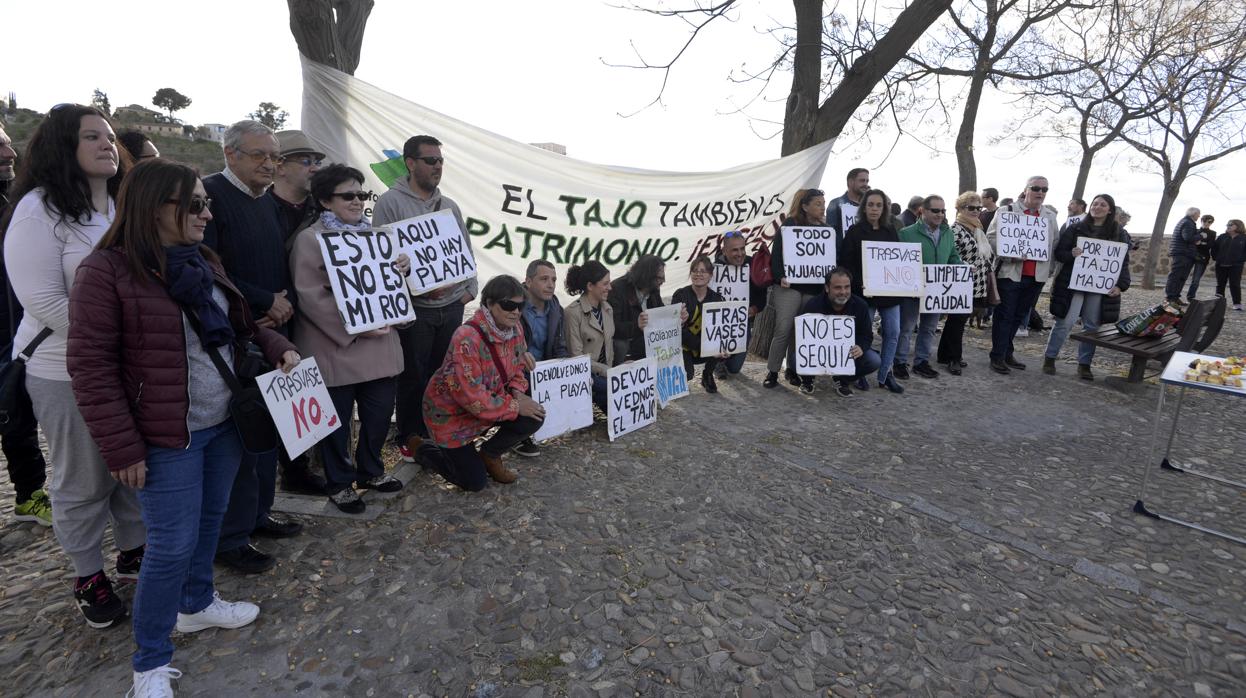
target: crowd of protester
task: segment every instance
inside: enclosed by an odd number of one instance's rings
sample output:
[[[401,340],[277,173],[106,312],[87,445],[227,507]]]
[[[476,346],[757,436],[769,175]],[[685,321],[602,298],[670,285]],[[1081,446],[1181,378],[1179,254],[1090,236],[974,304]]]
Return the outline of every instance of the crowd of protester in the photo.
[[[724,232],[715,255],[693,259],[687,284],[665,301],[666,264],[659,256],[643,255],[616,281],[600,262],[590,261],[564,270],[565,306],[557,296],[558,269],[546,259],[530,262],[523,281],[503,274],[480,286],[474,278],[414,297],[415,321],[350,335],[339,316],[318,242],[323,231],[360,230],[446,209],[462,224],[460,207],[439,189],[445,161],[437,138],[415,135],[402,150],[408,174],[381,196],[369,221],[364,174],[349,163],[327,164],[319,147],[300,131],[275,132],[254,120],[235,123],[223,135],[224,170],[201,179],[192,168],[164,159],[142,134],[115,134],[106,113],[72,103],[54,108],[34,133],[20,161],[0,129],[0,188],[8,329],[13,354],[26,356],[26,388],[49,448],[50,482],[36,431],[4,435],[3,449],[17,498],[16,518],[50,526],[74,569],[73,597],[90,627],[109,628],[133,614],[135,696],[171,695],[172,632],[241,627],[257,618],[258,605],[221,599],[213,585],[214,563],[241,573],[262,573],[276,563],[252,538],[298,536],[302,525],[271,513],[279,478],[285,490],[319,495],[349,515],[367,510],[360,490],[397,491],[405,484],[386,472],[381,454],[394,416],[401,458],[420,463],[469,492],[517,480],[504,455],[540,456],[533,438],[546,411],[528,392],[535,361],[588,355],[594,404],[606,410],[608,369],[645,356],[644,332],[651,309],[679,305],[685,370],[690,383],[699,364],[704,393],[717,393],[717,379],[741,373],[745,354],[702,355],[703,304],[724,299],[711,285],[716,265],[756,267],[741,232]],[[790,283],[784,274],[783,228],[756,249],[770,260],[749,282],[748,317],[772,316],[763,386],[785,382],[812,394],[815,380],[796,373],[794,318],[802,312],[855,317],[854,374],[832,380],[838,396],[877,386],[903,394],[905,380],[962,374],[965,323],[991,327],[990,369],[1002,375],[1027,368],[1015,354],[1014,336],[1029,323],[1041,291],[1050,278],[1052,327],[1042,367],[1049,374],[1076,321],[1089,331],[1120,316],[1120,295],[1129,289],[1128,258],[1116,287],[1104,295],[1069,289],[1079,237],[1129,243],[1122,212],[1109,194],[1071,202],[1061,227],[1044,176],[1030,177],[1017,199],[1000,199],[998,190],[912,197],[902,212],[861,167],[851,169],[842,195],[829,201],[817,188],[798,191],[783,225],[833,228],[840,264],[820,283]],[[358,415],[358,438],[341,428],[317,445],[320,469],[277,448],[247,448],[232,413],[235,386],[260,359],[289,372],[305,356],[315,356],[338,415]],[[918,242],[925,264],[967,264],[973,269],[973,314],[922,313],[916,299],[866,295],[860,251],[866,242]],[[1210,229],[1214,219],[1192,208],[1175,230],[1167,296],[1176,303],[1188,276],[1192,300],[1205,269],[1214,266],[1218,296],[1228,287],[1239,311],[1246,236],[1241,220],[1229,220],[1223,236]],[[1000,258],[994,253],[999,211],[1025,212],[1048,226],[1050,262]],[[113,589],[114,578],[138,581],[130,611]],[[107,574],[102,546],[109,524],[117,550],[113,577]],[[1081,344],[1078,375],[1092,380],[1093,345]],[[395,268],[409,274],[412,261],[401,255]]]

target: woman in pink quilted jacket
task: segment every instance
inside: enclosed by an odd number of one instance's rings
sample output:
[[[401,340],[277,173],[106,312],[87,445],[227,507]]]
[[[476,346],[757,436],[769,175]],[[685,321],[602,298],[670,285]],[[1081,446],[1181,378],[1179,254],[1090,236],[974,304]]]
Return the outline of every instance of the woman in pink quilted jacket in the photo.
[[[514,277],[503,275],[489,280],[481,294],[481,308],[454,333],[443,364],[430,380],[423,399],[424,419],[432,440],[440,449],[442,458],[434,459],[434,466],[446,480],[468,491],[481,491],[487,483],[486,475],[503,484],[514,482],[518,476],[503,465],[501,456],[541,428],[545,414],[542,406],[526,394],[528,382],[525,376],[527,349],[520,322],[525,293],[523,286]],[[493,426],[501,428],[477,450],[473,442]]]

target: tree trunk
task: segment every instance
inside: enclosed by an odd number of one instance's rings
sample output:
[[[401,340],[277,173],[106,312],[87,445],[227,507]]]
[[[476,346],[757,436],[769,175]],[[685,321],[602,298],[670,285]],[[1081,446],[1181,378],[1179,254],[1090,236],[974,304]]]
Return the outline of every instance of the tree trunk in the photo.
[[[857,58],[833,92],[816,110],[816,116],[811,119],[800,110],[809,109],[806,79],[810,60],[818,63],[814,68],[820,82],[821,68],[821,3],[810,0],[794,0],[797,13],[798,52],[794,60],[793,90],[789,98],[787,117],[785,121],[782,154],[787,155],[836,137],[842,132],[858,108],[882,79],[904,56],[916,41],[952,5],[952,0],[914,0],[897,18],[889,30],[872,49]],[[806,23],[815,23],[817,36],[813,39],[818,49],[812,53],[801,54],[803,30]],[[817,12],[810,12],[810,6],[815,7]],[[791,119],[795,111],[797,119]]]
[[[1142,288],[1150,290],[1155,288],[1155,271],[1161,247],[1164,243],[1164,232],[1167,226],[1167,221],[1180,190],[1181,184],[1175,181],[1164,187],[1154,223],[1147,255],[1147,261],[1143,273]]]
[[[1085,189],[1095,154],[1095,150],[1083,148],[1082,154],[1078,166],[1078,172],[1073,192],[1070,198],[1075,199],[1084,198]]]
[[[793,76],[792,87],[787,100],[783,132],[782,155],[788,155],[809,146],[808,137],[815,130],[820,96],[821,79],[822,23],[822,0],[793,0],[796,16],[797,40],[793,61]]]
[[[287,0],[290,14],[290,28],[300,52],[313,61],[332,67],[352,75],[359,64],[363,37],[367,20],[374,4],[373,0]]]
[[[987,73],[979,71],[971,79],[961,122],[955,143],[959,177],[958,192],[977,191],[976,164],[974,149],[974,138],[976,122]]]

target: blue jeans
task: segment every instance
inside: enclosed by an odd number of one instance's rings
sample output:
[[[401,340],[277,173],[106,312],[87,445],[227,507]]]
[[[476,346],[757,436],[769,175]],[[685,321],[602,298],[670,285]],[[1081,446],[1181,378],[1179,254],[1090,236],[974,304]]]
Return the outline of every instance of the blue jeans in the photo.
[[[1014,349],[1013,339],[1017,330],[1028,315],[1042,290],[1043,284],[1035,281],[1033,277],[1023,277],[1020,282],[1001,277],[997,281],[1000,302],[995,311],[995,318],[992,325],[992,347],[990,351],[990,359],[1002,361],[1007,357],[1013,355]]]
[[[881,360],[878,372],[878,383],[884,383],[890,375],[895,360],[900,332],[900,309],[898,305],[885,308],[876,308],[871,304],[871,320],[874,312],[877,312],[880,318],[880,346]]]
[[[1080,315],[1085,332],[1093,332],[1099,329],[1103,294],[1080,292],[1073,292],[1065,318],[1059,318],[1053,327],[1045,353],[1045,357],[1052,359],[1057,357],[1060,349],[1070,333],[1073,326]],[[1091,365],[1095,351],[1095,346],[1087,342],[1079,342],[1078,363],[1084,365]]]
[[[1165,286],[1165,298],[1169,300],[1180,299],[1182,289],[1189,274],[1194,264],[1194,258],[1180,255],[1172,255],[1170,271]]]
[[[244,448],[228,501],[228,506],[220,528],[219,551],[234,550],[250,544],[250,533],[267,519],[274,501],[277,472],[278,456],[276,450],[255,455]]]
[[[900,309],[901,315],[899,339],[895,359],[897,363],[908,364],[909,348],[911,346],[914,327],[918,327],[918,335],[916,343],[915,364],[929,362],[933,347],[940,317],[940,313],[919,313],[920,300],[915,298],[906,298],[901,302]]]
[[[608,385],[606,376],[595,374],[592,375],[591,395],[593,403],[597,405],[603,411],[608,411]]]
[[[1187,299],[1191,301],[1195,300],[1201,279],[1209,263],[1208,261],[1195,261],[1192,268],[1190,286],[1187,295]]]
[[[175,650],[170,638],[178,613],[198,613],[213,601],[213,560],[217,547],[218,534],[242,451],[241,443],[232,419],[213,427],[192,432],[189,446],[183,450],[148,446],[146,481],[138,496],[142,506],[142,517],[147,530],[146,549],[133,605],[133,632],[137,648],[132,661],[134,671],[147,671],[169,663]]]
[[[335,494],[349,487],[352,481],[363,482],[383,475],[385,471],[381,456],[388,431],[395,398],[396,378],[390,377],[348,385],[329,387],[328,391],[342,425],[321,441],[321,453],[324,463],[328,494]],[[360,423],[359,437],[352,459],[350,418],[357,404]]]
[[[722,362],[729,374],[739,374],[742,370],[744,364],[747,357],[748,351],[746,350],[739,353],[730,355],[727,359]],[[752,319],[750,318],[747,328],[743,346],[747,347],[751,339]]]

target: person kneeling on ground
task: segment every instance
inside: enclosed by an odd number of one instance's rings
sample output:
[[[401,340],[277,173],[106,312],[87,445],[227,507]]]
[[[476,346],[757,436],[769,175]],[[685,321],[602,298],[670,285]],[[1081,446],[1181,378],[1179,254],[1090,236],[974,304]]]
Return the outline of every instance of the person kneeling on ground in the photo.
[[[593,402],[604,412],[608,411],[607,398],[607,377],[609,369],[614,365],[614,334],[613,309],[608,300],[612,286],[610,274],[606,267],[596,260],[590,260],[581,266],[573,266],[568,270],[564,286],[571,296],[580,296],[565,307],[567,347],[572,356],[587,355],[591,363]]]
[[[873,339],[870,309],[866,301],[852,293],[852,274],[846,269],[836,266],[827,276],[825,282],[825,292],[814,297],[803,307],[803,313],[814,313],[826,315],[842,315],[855,317],[855,343],[849,352],[849,357],[855,360],[855,376],[836,376],[836,393],[844,398],[852,395],[850,382],[855,379],[859,388],[868,389],[867,375],[879,369],[882,363],[879,353],[869,348]],[[813,392],[813,376],[801,376],[801,391],[807,395]]]
[[[714,373],[719,361],[728,358],[726,354],[705,357],[701,355],[701,335],[703,323],[703,305],[707,302],[723,302],[723,296],[709,287],[714,271],[714,266],[709,257],[702,255],[692,262],[690,269],[691,285],[677,289],[672,298],[672,304],[683,304],[688,318],[682,323],[682,353],[687,379],[690,383],[694,374],[694,364],[702,363],[706,366],[702,373],[702,385],[707,393],[717,393],[717,388]]]
[[[545,409],[526,393],[528,382],[524,374],[527,346],[519,322],[525,298],[525,289],[515,277],[502,275],[489,280],[482,292],[482,307],[454,333],[444,362],[430,380],[423,399],[424,419],[432,440],[440,448],[439,457],[432,459],[434,467],[447,481],[469,491],[483,490],[487,476],[502,484],[512,483],[519,477],[502,464],[502,455],[537,431],[543,424]],[[474,440],[494,426],[501,428],[476,451]]]

